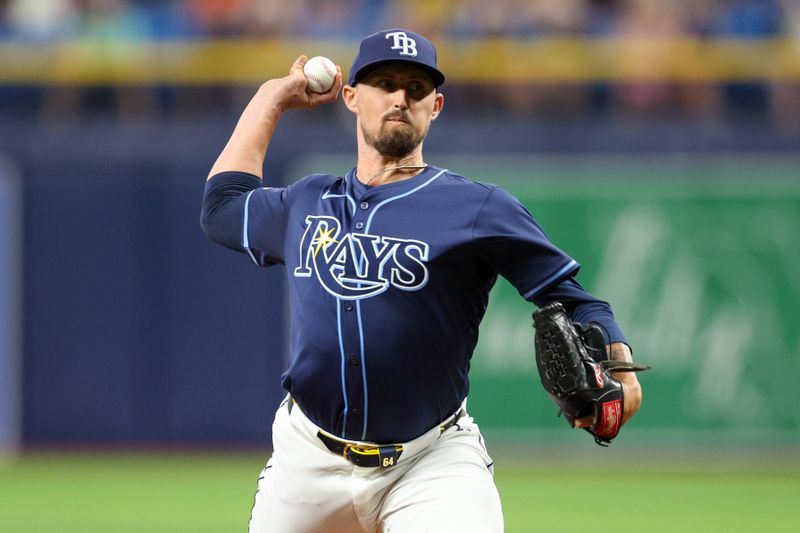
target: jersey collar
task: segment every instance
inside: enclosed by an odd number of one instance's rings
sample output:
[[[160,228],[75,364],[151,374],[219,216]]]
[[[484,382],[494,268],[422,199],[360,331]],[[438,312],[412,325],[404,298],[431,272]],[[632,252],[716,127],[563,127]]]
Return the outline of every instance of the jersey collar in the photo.
[[[385,195],[393,196],[413,189],[437,173],[442,169],[429,164],[422,172],[410,178],[385,184],[374,186],[368,186],[360,182],[356,177],[356,169],[354,168],[345,176],[346,188],[349,194],[357,200],[367,197],[382,197]]]

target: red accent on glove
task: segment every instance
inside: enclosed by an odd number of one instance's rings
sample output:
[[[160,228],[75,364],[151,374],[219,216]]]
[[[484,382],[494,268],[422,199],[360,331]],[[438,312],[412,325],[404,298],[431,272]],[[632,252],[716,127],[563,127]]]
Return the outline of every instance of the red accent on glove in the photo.
[[[592,365],[593,367],[596,383],[598,387],[599,388],[603,388],[604,384],[602,368],[598,365]]]
[[[600,419],[597,424],[596,435],[605,438],[614,438],[618,433],[620,428],[622,417],[622,400],[614,400],[601,404]]]

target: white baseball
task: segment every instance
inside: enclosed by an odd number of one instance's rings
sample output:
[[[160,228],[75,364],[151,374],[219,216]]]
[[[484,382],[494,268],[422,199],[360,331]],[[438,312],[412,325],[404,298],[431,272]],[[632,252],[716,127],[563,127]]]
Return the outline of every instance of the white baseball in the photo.
[[[319,93],[323,93],[327,91],[333,86],[335,77],[337,73],[336,65],[329,58],[322,56],[316,56],[309,59],[304,66],[304,73],[308,81],[308,89],[312,92]]]

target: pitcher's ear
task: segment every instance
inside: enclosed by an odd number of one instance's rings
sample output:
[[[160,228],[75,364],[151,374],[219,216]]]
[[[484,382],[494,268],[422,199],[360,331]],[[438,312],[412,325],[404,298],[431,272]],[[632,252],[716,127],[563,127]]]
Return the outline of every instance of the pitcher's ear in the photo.
[[[342,98],[347,108],[352,112],[357,114],[357,90],[355,87],[348,85],[344,85],[342,89]]]
[[[443,108],[444,104],[444,96],[442,93],[437,91],[435,99],[434,106],[432,113],[431,120],[435,120],[441,112]]]

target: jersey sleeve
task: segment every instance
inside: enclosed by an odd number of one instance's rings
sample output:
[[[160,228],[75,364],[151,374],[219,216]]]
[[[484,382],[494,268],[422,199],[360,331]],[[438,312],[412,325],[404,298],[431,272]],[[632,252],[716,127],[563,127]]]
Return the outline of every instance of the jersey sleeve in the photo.
[[[207,235],[215,241],[227,247],[247,254],[257,265],[266,266],[284,263],[283,248],[285,238],[287,209],[286,205],[288,189],[277,187],[260,187],[260,180],[247,182],[247,175],[241,173],[225,172],[213,177],[207,182],[205,190],[201,223]]]
[[[494,188],[485,200],[475,220],[472,237],[481,243],[481,248],[498,273],[509,281],[525,299],[532,301],[541,292],[567,278],[576,274],[580,266],[578,262],[550,242],[543,230],[530,213],[516,198],[500,188]]]
[[[256,188],[245,201],[242,241],[243,247],[254,262],[262,266],[269,266],[275,264],[284,264],[284,245],[287,225],[286,221],[287,213],[286,204],[288,188]]]

